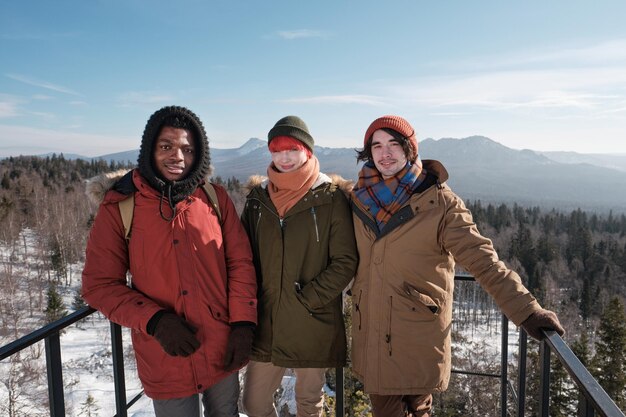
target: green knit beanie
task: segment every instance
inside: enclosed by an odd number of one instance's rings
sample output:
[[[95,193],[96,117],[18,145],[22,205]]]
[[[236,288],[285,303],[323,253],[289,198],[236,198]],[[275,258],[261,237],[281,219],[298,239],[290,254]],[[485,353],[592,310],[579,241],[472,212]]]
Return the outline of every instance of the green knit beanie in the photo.
[[[268,146],[272,139],[279,136],[288,136],[297,139],[313,152],[314,140],[310,134],[307,126],[303,120],[296,116],[287,116],[280,119],[268,133]]]

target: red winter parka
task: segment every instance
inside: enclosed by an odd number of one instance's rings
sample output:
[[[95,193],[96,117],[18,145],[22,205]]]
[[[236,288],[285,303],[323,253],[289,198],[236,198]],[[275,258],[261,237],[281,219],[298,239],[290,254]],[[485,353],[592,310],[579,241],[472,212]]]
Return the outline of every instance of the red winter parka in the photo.
[[[130,240],[126,243],[118,202],[127,197],[115,191],[106,192],[95,219],[88,241],[83,279],[82,295],[88,304],[102,312],[112,321],[131,329],[139,376],[147,395],[155,399],[162,399],[186,397],[206,389],[231,373],[222,368],[231,323],[244,321],[256,323],[256,281],[248,239],[230,198],[222,187],[215,186],[222,218],[222,225],[201,187],[176,205],[176,216],[170,221],[164,220],[160,214],[160,194],[135,170],[131,179],[136,187],[134,212]],[[154,314],[163,309],[173,311],[198,329],[196,335],[202,346],[189,357],[169,356],[146,330],[147,323]],[[126,277],[128,270],[133,277],[130,283]]]

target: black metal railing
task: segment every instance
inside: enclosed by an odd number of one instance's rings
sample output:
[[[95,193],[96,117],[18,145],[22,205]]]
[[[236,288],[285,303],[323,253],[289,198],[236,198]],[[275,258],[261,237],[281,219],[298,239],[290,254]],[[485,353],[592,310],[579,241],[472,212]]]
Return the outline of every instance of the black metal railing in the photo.
[[[539,417],[548,417],[549,411],[550,355],[554,353],[574,382],[580,392],[581,399],[578,409],[578,417],[626,417],[578,359],[560,336],[553,331],[545,331],[540,350],[540,370]],[[64,417],[65,413],[60,336],[62,330],[93,314],[96,311],[89,307],[85,307],[0,348],[0,361],[1,361],[44,339],[45,343],[49,400],[51,417]],[[515,403],[517,417],[525,417],[525,399],[527,334],[520,330],[519,357],[519,369],[516,393],[508,376],[508,320],[502,314],[501,357],[501,370],[499,374],[454,369],[452,373],[498,378],[500,379],[501,413],[503,417],[510,415],[507,398],[510,390]],[[116,411],[116,417],[127,417],[127,410],[142,397],[143,391],[136,395],[131,401],[127,402],[125,383],[121,326],[111,323],[111,335]],[[344,417],[344,368],[336,368],[336,417]],[[473,277],[457,276],[455,280],[466,281],[473,281]]]
[[[62,359],[60,337],[62,330],[93,314],[95,310],[89,307],[84,307],[72,313],[0,348],[0,361],[5,359],[44,339],[45,347],[50,417],[65,417],[65,404],[63,388]],[[127,417],[127,410],[142,396],[143,391],[136,395],[131,401],[127,403],[126,396],[121,326],[110,322],[114,381],[116,404],[116,417]]]

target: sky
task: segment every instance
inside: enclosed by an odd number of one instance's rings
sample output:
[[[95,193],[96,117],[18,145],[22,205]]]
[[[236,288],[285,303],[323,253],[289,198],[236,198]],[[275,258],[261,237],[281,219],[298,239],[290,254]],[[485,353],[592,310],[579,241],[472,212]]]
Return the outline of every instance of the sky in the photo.
[[[360,1],[132,0],[36,0],[14,1],[0,1],[0,156],[54,152],[96,156],[138,148],[145,123],[153,112],[166,105],[182,105],[194,111],[204,123],[211,147],[236,148],[252,137],[264,139],[276,120],[291,114],[302,117],[319,146],[361,148],[364,133],[374,118],[391,113],[402,116],[414,126],[419,139],[462,138],[480,134],[514,149],[626,154],[626,2],[615,0],[592,2],[578,0],[532,1]]]

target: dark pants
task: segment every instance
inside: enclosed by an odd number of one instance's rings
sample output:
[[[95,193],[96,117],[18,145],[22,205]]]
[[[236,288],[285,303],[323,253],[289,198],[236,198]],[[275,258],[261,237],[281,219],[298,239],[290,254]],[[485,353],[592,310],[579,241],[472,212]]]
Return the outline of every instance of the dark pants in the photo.
[[[238,417],[239,380],[237,371],[201,393],[205,417]],[[189,397],[164,400],[153,400],[153,404],[156,417],[200,417],[199,395],[195,394]]]
[[[416,395],[381,395],[371,394],[369,395],[372,406],[372,413],[374,417],[403,417],[407,416],[414,417],[429,417],[432,406],[432,394]]]

